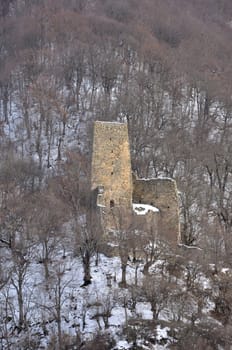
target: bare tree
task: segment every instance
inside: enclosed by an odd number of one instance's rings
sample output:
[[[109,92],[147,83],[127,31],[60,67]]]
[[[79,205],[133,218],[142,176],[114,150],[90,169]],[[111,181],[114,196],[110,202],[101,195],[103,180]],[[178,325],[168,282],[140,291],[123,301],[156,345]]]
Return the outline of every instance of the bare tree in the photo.
[[[62,202],[55,195],[51,190],[52,189],[47,188],[47,192],[43,192],[37,193],[31,199],[30,221],[31,229],[34,235],[37,239],[38,244],[41,245],[41,256],[38,257],[38,260],[42,263],[44,267],[45,279],[47,284],[50,275],[49,266],[52,261],[52,257],[54,257],[56,251],[60,245],[61,241],[63,238],[62,224],[63,224],[66,218],[64,213],[65,208]]]
[[[71,280],[66,280],[66,267],[64,262],[61,261],[54,264],[52,276],[49,280],[48,290],[47,291],[49,295],[49,299],[42,303],[38,303],[39,308],[50,315],[57,325],[57,338],[56,345],[58,349],[63,349],[63,334],[64,330],[62,328],[62,322],[63,308],[64,304],[67,299],[66,290],[71,282]]]
[[[95,253],[96,253],[98,232],[97,234],[96,229],[93,225],[95,224],[87,222],[85,224],[78,227],[78,231],[74,231],[76,232],[76,243],[77,247],[79,247],[80,254],[83,266],[84,272],[83,280],[84,282],[82,286],[86,286],[91,283],[91,260]]]
[[[154,276],[149,276],[145,277],[143,282],[144,290],[144,294],[151,305],[151,310],[153,314],[153,319],[156,320],[158,319],[160,313],[167,305],[168,300],[169,296],[169,288],[170,286],[165,279],[159,279]]]

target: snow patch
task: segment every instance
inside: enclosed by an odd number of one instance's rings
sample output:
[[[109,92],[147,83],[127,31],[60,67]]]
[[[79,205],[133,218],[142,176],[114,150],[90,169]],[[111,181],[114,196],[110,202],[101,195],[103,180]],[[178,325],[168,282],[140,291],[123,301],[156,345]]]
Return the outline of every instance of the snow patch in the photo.
[[[106,206],[102,204],[97,204],[97,207],[106,208]]]
[[[136,307],[136,312],[142,319],[147,320],[152,320],[153,318],[153,314],[151,310],[151,306],[150,303],[146,302],[137,302]]]
[[[167,339],[168,337],[168,331],[171,329],[168,327],[161,328],[160,325],[157,325],[157,330],[156,328],[157,333],[157,337],[156,335],[157,340]]]
[[[221,271],[222,273],[227,274],[231,271],[230,270],[229,268],[222,268]]]
[[[130,348],[130,344],[126,341],[124,340],[122,340],[118,342],[117,345],[117,349],[120,350],[128,349]]]
[[[140,204],[133,203],[133,211],[138,215],[146,215],[149,211],[154,212],[159,212],[159,209],[151,205],[146,204],[142,204],[138,203]]]
[[[174,182],[175,180],[172,178],[160,175],[159,177],[155,177],[143,178],[139,178],[136,180],[148,181],[148,182],[156,180],[162,180]]]

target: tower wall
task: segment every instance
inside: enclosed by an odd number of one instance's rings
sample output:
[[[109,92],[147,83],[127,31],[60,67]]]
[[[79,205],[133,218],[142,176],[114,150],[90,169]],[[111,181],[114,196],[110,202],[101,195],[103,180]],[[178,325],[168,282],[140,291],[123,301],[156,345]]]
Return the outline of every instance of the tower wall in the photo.
[[[106,232],[110,229],[122,229],[122,227],[128,225],[127,218],[132,217],[132,198],[134,203],[149,204],[158,208],[160,213],[150,213],[146,214],[145,223],[148,226],[156,226],[159,238],[163,238],[169,243],[175,245],[178,243],[180,236],[178,195],[175,181],[171,179],[162,179],[158,178],[152,179],[138,179],[134,178],[132,183],[131,162],[127,124],[114,122],[96,121],[94,125],[91,176],[91,188],[97,196],[95,201],[100,212],[102,226]],[[136,219],[143,220],[142,218]]]
[[[133,202],[137,203],[148,204],[152,205],[159,208],[159,221],[158,234],[160,238],[164,237],[168,242],[175,245],[178,243],[180,236],[179,213],[179,209],[177,189],[175,180],[171,179],[164,179],[160,178],[150,179],[139,179],[133,178]]]
[[[132,204],[132,185],[131,164],[129,144],[128,131],[126,123],[108,122],[96,121],[94,124],[94,128],[93,149],[92,158],[91,189],[93,190],[100,186],[103,186],[104,190],[101,196],[100,203],[104,209],[107,227],[114,226],[112,223],[112,217],[113,208],[131,208]]]

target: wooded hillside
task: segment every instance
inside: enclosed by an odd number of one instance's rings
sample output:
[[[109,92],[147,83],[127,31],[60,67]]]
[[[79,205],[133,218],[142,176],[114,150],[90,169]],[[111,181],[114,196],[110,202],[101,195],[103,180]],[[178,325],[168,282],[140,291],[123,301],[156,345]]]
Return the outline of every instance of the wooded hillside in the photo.
[[[0,292],[9,285],[17,291],[19,314],[16,324],[20,331],[26,327],[26,317],[23,307],[23,279],[28,270],[29,262],[35,258],[30,255],[32,247],[40,246],[39,259],[43,265],[45,280],[49,280],[51,273],[49,265],[53,258],[53,252],[72,248],[83,259],[94,257],[99,240],[91,222],[88,228],[91,239],[86,241],[78,217],[89,210],[89,183],[92,131],[93,120],[128,121],[133,170],[141,177],[153,177],[162,176],[175,178],[180,194],[181,228],[183,243],[188,246],[197,246],[203,249],[206,264],[213,264],[217,273],[222,266],[231,267],[232,261],[232,62],[232,0],[11,0],[0,1],[0,248],[2,252],[0,260]],[[230,299],[226,290],[223,296],[226,306],[215,304],[215,309],[226,324],[230,324],[231,314]],[[67,237],[66,232],[72,230],[73,237]],[[59,338],[61,345],[61,329],[58,328]],[[75,249],[71,242],[75,238]]]

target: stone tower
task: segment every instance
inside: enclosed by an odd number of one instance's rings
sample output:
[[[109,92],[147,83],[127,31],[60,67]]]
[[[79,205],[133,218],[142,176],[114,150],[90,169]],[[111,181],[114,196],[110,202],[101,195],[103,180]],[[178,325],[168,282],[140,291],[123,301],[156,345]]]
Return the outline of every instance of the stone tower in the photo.
[[[111,229],[125,229],[131,222],[135,225],[138,221],[139,228],[143,227],[149,231],[154,228],[157,233],[157,238],[166,240],[170,244],[176,246],[180,238],[179,212],[178,195],[175,180],[168,178],[142,179],[132,178],[131,164],[129,142],[127,124],[115,122],[95,121],[94,126],[92,162],[91,185],[93,200],[96,205],[102,227],[107,233]]]
[[[131,209],[132,207],[132,181],[131,164],[129,144],[128,131],[126,123],[96,121],[94,124],[93,147],[92,159],[91,188],[96,192],[97,200],[97,205],[103,208],[105,229],[114,227],[112,215],[116,208]]]

